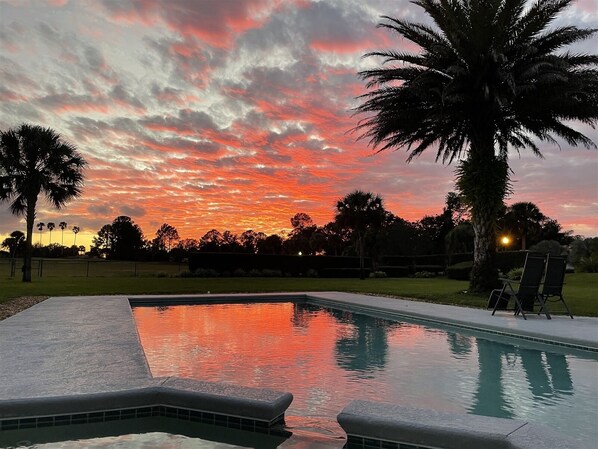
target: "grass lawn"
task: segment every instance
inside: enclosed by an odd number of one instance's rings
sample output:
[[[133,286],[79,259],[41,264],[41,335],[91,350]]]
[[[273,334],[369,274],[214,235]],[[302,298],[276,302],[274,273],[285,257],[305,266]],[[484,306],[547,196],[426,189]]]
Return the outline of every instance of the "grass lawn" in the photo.
[[[309,291],[341,291],[384,295],[417,299],[438,303],[485,308],[488,295],[476,295],[467,293],[468,283],[439,277],[430,279],[402,278],[370,279],[363,280],[353,279],[293,278],[188,278],[166,277],[135,277],[128,276],[94,277],[46,276],[34,279],[32,283],[23,283],[17,278],[0,277],[0,304],[11,298],[26,296],[106,295],[115,294],[180,294],[284,292]],[[587,316],[598,316],[598,273],[576,273],[567,275],[564,295],[574,315]],[[550,308],[555,311],[560,309],[558,303]]]

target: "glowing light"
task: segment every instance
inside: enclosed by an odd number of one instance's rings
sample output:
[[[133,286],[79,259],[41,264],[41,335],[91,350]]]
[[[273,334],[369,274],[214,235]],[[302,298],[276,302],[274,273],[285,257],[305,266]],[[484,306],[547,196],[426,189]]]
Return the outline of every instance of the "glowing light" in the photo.
[[[501,243],[505,246],[509,245],[511,241],[511,239],[507,236],[503,236],[501,239]]]

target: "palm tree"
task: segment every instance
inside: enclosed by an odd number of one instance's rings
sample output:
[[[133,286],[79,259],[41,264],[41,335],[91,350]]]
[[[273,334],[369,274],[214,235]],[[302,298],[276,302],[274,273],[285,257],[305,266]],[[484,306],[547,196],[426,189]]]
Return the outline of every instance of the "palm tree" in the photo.
[[[72,231],[74,234],[74,241],[73,245],[76,245],[76,237],[80,230],[79,226],[73,226]]]
[[[3,241],[0,245],[0,247],[5,247],[9,249],[10,256],[12,259],[16,259],[18,250],[22,245],[25,235],[24,233],[18,230],[14,230],[16,231],[11,232],[10,236]]]
[[[0,202],[10,201],[10,208],[13,214],[26,216],[26,245],[24,261],[23,281],[31,282],[32,236],[38,198],[41,192],[52,205],[58,209],[65,205],[69,200],[80,195],[84,177],[83,172],[86,162],[74,146],[66,142],[52,129],[22,123],[18,128],[0,132]]]
[[[519,236],[521,240],[521,249],[526,250],[527,237],[534,234],[538,234],[541,230],[543,221],[546,217],[533,202],[519,202],[511,205],[507,210],[501,221],[505,227],[515,235]]]
[[[357,113],[368,114],[355,128],[378,152],[390,149],[407,148],[408,163],[432,146],[436,152],[436,159],[448,164],[457,160],[456,181],[459,192],[470,209],[475,238],[471,291],[483,291],[494,288],[498,280],[494,261],[496,246],[496,221],[504,199],[510,190],[508,151],[529,148],[537,157],[543,157],[534,138],[554,144],[557,137],[572,145],[596,146],[588,137],[569,126],[573,119],[592,126],[598,121],[598,55],[575,54],[562,51],[563,47],[593,36],[596,30],[568,26],[546,30],[554,18],[570,4],[572,0],[541,0],[531,4],[526,0],[415,0],[434,21],[434,26],[387,17],[379,26],[393,31],[420,47],[421,52],[417,54],[389,50],[370,53],[366,56],[384,57],[383,66],[360,73],[370,91],[359,98],[363,101],[356,109]]]
[[[61,246],[64,246],[64,231],[67,227],[67,222],[63,221],[62,220],[59,224],[59,226],[61,230]]]
[[[45,226],[45,223],[41,222],[38,222],[36,226],[40,233],[40,247],[42,244],[42,231]]]
[[[357,244],[360,260],[360,278],[364,279],[364,271],[365,235],[368,230],[376,230],[382,225],[387,213],[383,206],[383,201],[381,197],[372,193],[355,190],[344,197],[337,202],[336,207],[337,212],[335,216],[335,221],[341,229],[347,229],[351,231]]]
[[[49,231],[49,244],[51,244],[52,243],[51,238],[51,233],[54,228],[55,230],[55,224],[52,222],[48,222],[47,227],[47,228]]]

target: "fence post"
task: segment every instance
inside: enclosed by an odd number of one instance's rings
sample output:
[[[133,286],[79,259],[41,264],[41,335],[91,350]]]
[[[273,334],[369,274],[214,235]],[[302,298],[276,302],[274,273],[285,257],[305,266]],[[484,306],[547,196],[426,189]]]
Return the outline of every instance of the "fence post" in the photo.
[[[43,259],[42,257],[39,261],[39,277],[41,278],[43,274]]]
[[[12,259],[11,264],[10,278],[15,277],[16,273],[16,259]]]
[[[137,277],[137,264],[135,261],[134,266],[134,277]]]
[[[89,277],[90,262],[88,259],[87,263],[86,272],[86,277]]]

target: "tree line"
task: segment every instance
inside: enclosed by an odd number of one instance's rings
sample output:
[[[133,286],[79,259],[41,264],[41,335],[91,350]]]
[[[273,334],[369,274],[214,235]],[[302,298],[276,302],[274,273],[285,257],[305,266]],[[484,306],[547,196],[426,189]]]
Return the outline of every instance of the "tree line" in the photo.
[[[198,238],[180,238],[177,228],[165,222],[156,231],[153,238],[148,239],[139,225],[128,216],[119,216],[112,223],[104,225],[93,240],[90,255],[117,260],[184,260],[192,251],[299,255],[366,256],[375,260],[387,255],[419,255],[472,252],[474,245],[474,235],[468,210],[456,193],[449,191],[443,211],[436,215],[428,215],[417,221],[406,220],[386,210],[381,197],[369,192],[354,191],[337,201],[335,219],[324,225],[316,225],[308,213],[300,212],[290,218],[291,230],[284,234],[267,234],[258,230],[249,230],[236,234],[228,230],[211,229]],[[520,202],[504,207],[498,221],[499,236],[509,236],[508,245],[496,242],[505,249],[526,249],[543,241],[549,241],[561,246],[570,245],[575,239],[571,231],[563,230],[558,221],[543,214],[534,203]]]

